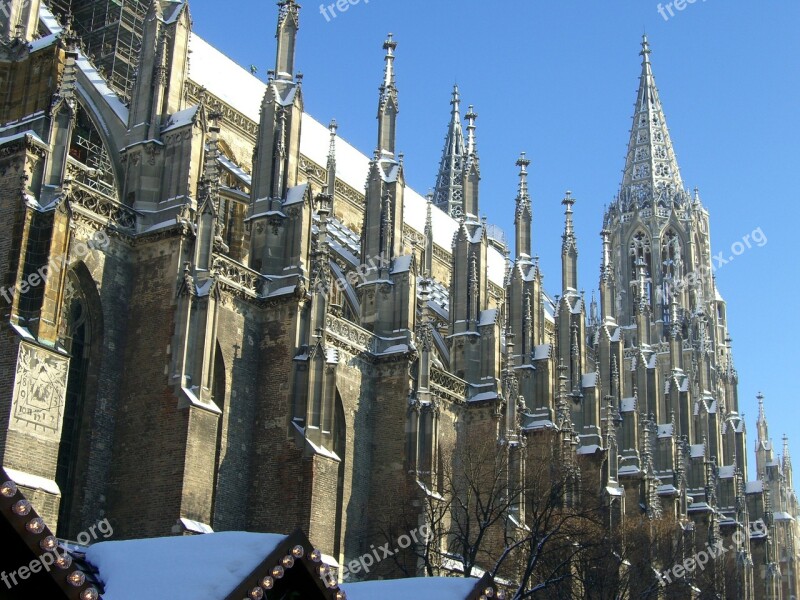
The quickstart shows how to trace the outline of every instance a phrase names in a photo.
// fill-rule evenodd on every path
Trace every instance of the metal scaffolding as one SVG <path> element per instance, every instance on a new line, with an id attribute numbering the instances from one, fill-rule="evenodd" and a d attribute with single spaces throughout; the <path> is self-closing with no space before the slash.
<path id="1" fill-rule="evenodd" d="M 59 18 L 63 19 L 67 14 L 71 14 L 74 29 L 81 39 L 85 53 L 91 58 L 95 66 L 105 77 L 108 83 L 126 102 L 130 102 L 130 97 L 135 78 L 142 38 L 144 20 L 148 9 L 148 3 L 138 0 L 49 0 L 50 7 Z"/>

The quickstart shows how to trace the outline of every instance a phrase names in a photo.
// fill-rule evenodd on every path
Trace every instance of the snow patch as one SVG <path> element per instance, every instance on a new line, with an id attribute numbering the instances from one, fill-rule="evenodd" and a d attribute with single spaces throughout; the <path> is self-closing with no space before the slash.
<path id="1" fill-rule="evenodd" d="M 286 539 L 284 535 L 227 532 L 202 535 L 125 541 L 100 542 L 87 549 L 86 559 L 99 570 L 99 577 L 105 587 L 103 598 L 107 600 L 140 600 L 144 598 L 169 598 L 173 600 L 216 600 L 227 597 L 256 567 Z"/>

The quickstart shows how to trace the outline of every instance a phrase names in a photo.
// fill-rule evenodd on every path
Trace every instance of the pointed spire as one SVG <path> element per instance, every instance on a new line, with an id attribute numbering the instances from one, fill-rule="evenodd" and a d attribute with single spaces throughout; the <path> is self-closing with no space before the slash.
<path id="1" fill-rule="evenodd" d="M 562 238 L 562 283 L 564 291 L 571 290 L 577 290 L 577 260 L 578 256 L 577 241 L 575 236 L 573 218 L 573 207 L 576 201 L 572 196 L 571 192 L 567 191 L 562 203 L 565 207 L 565 226 Z"/>
<path id="2" fill-rule="evenodd" d="M 433 194 L 427 194 L 426 213 L 426 218 L 424 234 L 425 242 L 425 252 L 424 275 L 425 278 L 432 278 L 433 258 L 433 237 L 432 216 Z"/>
<path id="3" fill-rule="evenodd" d="M 530 198 L 528 190 L 528 168 L 532 162 L 526 157 L 526 153 L 522 152 L 515 165 L 519 168 L 519 177 L 518 192 L 516 201 L 515 222 L 516 244 L 517 260 L 529 261 L 531 254 L 531 232 L 532 212 Z"/>
<path id="4" fill-rule="evenodd" d="M 276 36 L 278 43 L 276 62 L 276 75 L 279 80 L 291 80 L 294 75 L 295 47 L 299 28 L 299 16 L 300 6 L 293 0 L 282 0 L 278 2 L 279 14 Z"/>
<path id="5" fill-rule="evenodd" d="M 573 207 L 576 201 L 572 197 L 572 193 L 568 190 L 561 204 L 565 206 L 565 222 L 564 239 L 574 240 Z"/>
<path id="6" fill-rule="evenodd" d="M 457 85 L 455 85 L 451 96 L 451 114 L 434 192 L 434 203 L 444 211 L 456 217 L 464 210 L 463 189 L 464 163 L 466 149 L 460 114 L 460 93 Z"/>
<path id="7" fill-rule="evenodd" d="M 200 212 L 207 211 L 218 217 L 219 190 L 220 180 L 219 157 L 219 134 L 221 130 L 219 121 L 223 116 L 219 113 L 212 113 L 208 116 L 211 123 L 208 129 L 209 134 L 206 148 L 204 170 L 198 195 Z"/>
<path id="8" fill-rule="evenodd" d="M 669 208 L 673 202 L 682 204 L 689 203 L 684 188 L 653 73 L 650 58 L 651 51 L 646 35 L 642 42 L 642 70 L 620 194 L 623 210 L 651 207 L 655 204 Z"/>
<path id="9" fill-rule="evenodd" d="M 380 156 L 387 156 L 394 157 L 396 140 L 396 120 L 399 110 L 398 95 L 394 68 L 395 52 L 398 44 L 393 38 L 393 34 L 389 33 L 387 39 L 384 43 L 383 48 L 386 53 L 385 58 L 385 67 L 383 83 L 380 88 L 380 95 L 378 117 L 379 122 L 378 143 L 377 151 Z"/>
<path id="10" fill-rule="evenodd" d="M 791 459 L 789 447 L 789 440 L 788 436 L 784 433 L 783 440 L 783 448 L 782 452 L 783 458 L 783 465 L 784 471 L 791 468 Z"/>
<path id="11" fill-rule="evenodd" d="M 478 115 L 475 111 L 474 106 L 470 104 L 465 118 L 467 121 L 467 143 L 466 152 L 468 157 L 473 160 L 477 160 L 478 156 L 476 134 L 476 122 Z"/>
<path id="12" fill-rule="evenodd" d="M 766 419 L 764 403 L 764 397 L 763 393 L 759 392 L 757 396 L 759 407 L 759 413 L 758 417 L 757 422 L 766 424 Z"/>
<path id="13" fill-rule="evenodd" d="M 332 201 L 335 193 L 336 167 L 337 169 L 336 156 L 336 140 L 338 128 L 338 125 L 335 119 L 329 123 L 330 139 L 330 143 L 327 161 L 327 181 L 326 190 Z"/>

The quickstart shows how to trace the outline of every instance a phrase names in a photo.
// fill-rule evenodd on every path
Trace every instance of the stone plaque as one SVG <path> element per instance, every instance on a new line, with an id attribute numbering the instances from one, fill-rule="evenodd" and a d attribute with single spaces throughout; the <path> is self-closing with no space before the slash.
<path id="1" fill-rule="evenodd" d="M 50 440 L 60 440 L 63 419 L 69 364 L 69 358 L 25 342 L 20 342 L 9 429 Z"/>

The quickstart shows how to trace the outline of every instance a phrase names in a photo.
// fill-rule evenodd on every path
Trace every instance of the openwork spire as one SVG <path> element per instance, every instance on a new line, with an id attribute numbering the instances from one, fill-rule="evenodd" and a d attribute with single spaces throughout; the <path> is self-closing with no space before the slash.
<path id="1" fill-rule="evenodd" d="M 669 207 L 674 203 L 682 205 L 689 202 L 689 198 L 684 189 L 679 169 L 652 69 L 650 58 L 651 51 L 646 35 L 642 42 L 642 70 L 620 194 L 621 209 L 626 211 L 634 208 L 645 209 L 655 206 Z"/>
<path id="2" fill-rule="evenodd" d="M 434 204 L 449 214 L 457 218 L 463 211 L 463 185 L 464 163 L 467 153 L 460 113 L 460 96 L 457 84 L 453 89 L 451 101 L 451 115 L 434 192 Z"/>

